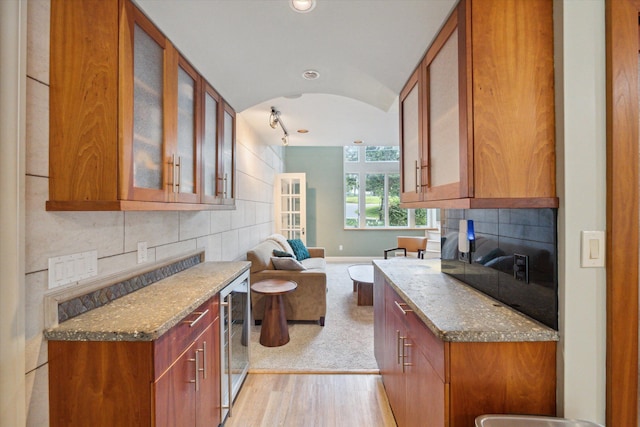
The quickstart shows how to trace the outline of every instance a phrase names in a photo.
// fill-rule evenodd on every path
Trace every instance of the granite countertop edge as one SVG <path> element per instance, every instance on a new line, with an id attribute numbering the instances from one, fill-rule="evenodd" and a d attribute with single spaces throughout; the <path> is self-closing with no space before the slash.
<path id="1" fill-rule="evenodd" d="M 558 341 L 559 336 L 557 331 L 538 322 L 460 281 L 441 272 L 439 260 L 376 260 L 372 263 L 377 266 L 390 285 L 432 332 L 440 339 L 447 342 L 513 342 Z M 425 287 L 419 291 L 397 279 L 409 275 L 413 281 L 416 277 L 425 281 L 434 280 L 440 283 L 444 283 L 444 287 L 455 290 L 458 295 L 468 296 L 476 305 L 472 311 L 467 306 L 464 314 L 471 317 L 478 313 L 477 317 L 463 321 L 441 315 L 442 310 L 435 311 L 434 307 L 443 308 L 451 299 L 449 294 L 440 291 L 430 294 L 430 289 Z M 425 274 L 425 269 L 431 270 Z M 456 301 L 463 305 L 465 302 Z M 470 324 L 469 329 L 464 326 Z"/>
<path id="2" fill-rule="evenodd" d="M 228 262 L 207 262 L 199 264 L 111 302 L 103 306 L 82 314 L 44 331 L 44 338 L 54 341 L 155 341 L 201 305 L 218 293 L 234 280 L 249 270 L 251 263 L 247 261 L 232 261 Z M 152 318 L 152 322 L 136 321 L 135 315 L 141 319 L 147 316 Z M 149 304 L 149 299 L 154 299 L 158 304 Z M 163 299 L 152 298 L 161 294 Z"/>

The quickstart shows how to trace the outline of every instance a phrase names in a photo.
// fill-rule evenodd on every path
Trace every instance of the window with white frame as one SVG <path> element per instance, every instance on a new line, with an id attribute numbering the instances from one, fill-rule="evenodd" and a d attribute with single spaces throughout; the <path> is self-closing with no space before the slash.
<path id="1" fill-rule="evenodd" d="M 363 146 L 359 147 L 347 146 L 344 150 L 344 228 L 357 229 L 407 228 L 439 228 L 439 211 L 435 209 L 406 209 L 400 208 L 399 148 L 392 146 Z"/>

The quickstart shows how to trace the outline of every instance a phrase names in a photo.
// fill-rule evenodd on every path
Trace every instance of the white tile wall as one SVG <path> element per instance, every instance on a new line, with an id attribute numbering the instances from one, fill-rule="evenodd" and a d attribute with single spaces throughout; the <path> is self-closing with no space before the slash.
<path id="1" fill-rule="evenodd" d="M 97 250 L 99 258 L 116 255 L 123 252 L 124 244 L 124 214 L 120 212 L 46 212 L 45 205 L 48 195 L 48 179 L 44 177 L 33 176 L 27 175 L 25 181 L 26 195 L 26 273 L 48 269 L 48 258 L 58 256 L 93 250 Z M 155 237 L 163 233 L 155 233 Z"/>
<path id="2" fill-rule="evenodd" d="M 49 176 L 48 142 L 49 136 L 49 87 L 41 82 L 31 79 L 27 79 L 26 85 L 27 97 L 27 117 L 37 117 L 38 119 L 26 120 L 26 173 L 29 175 L 44 176 Z"/>
<path id="3" fill-rule="evenodd" d="M 47 291 L 47 262 L 50 257 L 92 250 L 98 250 L 98 277 L 103 277 L 137 267 L 137 241 L 147 241 L 148 257 L 150 263 L 199 248 L 205 248 L 205 261 L 221 261 L 243 259 L 248 249 L 273 232 L 272 182 L 275 174 L 282 172 L 284 150 L 277 146 L 272 147 L 260 142 L 239 113 L 237 119 L 237 210 L 190 212 L 47 212 L 44 205 L 48 197 L 49 49 L 49 28 L 50 0 L 28 0 L 27 107 L 26 226 L 26 337 L 25 373 L 27 384 L 28 426 L 39 427 L 49 425 L 48 404 L 48 371 L 46 343 L 43 339 L 44 315 L 43 298 Z"/>
<path id="4" fill-rule="evenodd" d="M 50 14 L 50 0 L 28 0 L 27 9 L 27 75 L 45 84 L 49 84 L 49 42 L 50 22 L 49 18 Z"/>

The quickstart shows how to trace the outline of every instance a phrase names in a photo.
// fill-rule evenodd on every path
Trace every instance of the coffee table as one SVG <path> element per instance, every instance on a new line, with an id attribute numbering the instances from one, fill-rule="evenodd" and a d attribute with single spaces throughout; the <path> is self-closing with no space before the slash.
<path id="1" fill-rule="evenodd" d="M 252 284 L 250 289 L 254 292 L 265 295 L 265 309 L 262 322 L 260 338 L 260 342 L 263 346 L 272 347 L 281 346 L 289 342 L 290 339 L 283 300 L 282 296 L 297 289 L 297 283 L 292 281 L 277 279 L 267 279 Z"/>
<path id="2" fill-rule="evenodd" d="M 357 301 L 357 305 L 373 305 L 373 284 L 374 278 L 373 269 L 373 265 L 369 264 L 356 264 L 348 267 L 348 272 L 353 282 L 354 290 L 358 292 Z"/>

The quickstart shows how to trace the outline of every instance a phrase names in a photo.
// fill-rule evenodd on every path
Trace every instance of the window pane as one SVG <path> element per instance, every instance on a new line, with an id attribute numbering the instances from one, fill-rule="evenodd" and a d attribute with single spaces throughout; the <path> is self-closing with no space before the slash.
<path id="1" fill-rule="evenodd" d="M 366 227 L 385 227 L 385 207 L 384 203 L 385 185 L 385 174 L 367 174 L 365 187 L 366 189 L 366 200 L 365 204 L 366 208 Z"/>
<path id="2" fill-rule="evenodd" d="M 395 146 L 367 146 L 365 149 L 365 162 L 384 162 L 391 161 L 395 162 L 399 161 L 399 147 Z"/>
<path id="3" fill-rule="evenodd" d="M 416 209 L 415 212 L 415 225 L 418 227 L 426 227 L 427 225 L 427 209 Z"/>
<path id="4" fill-rule="evenodd" d="M 400 174 L 388 174 L 388 183 L 389 187 L 388 191 L 389 217 L 389 225 L 393 227 L 408 226 L 408 210 L 400 208 Z"/>
<path id="5" fill-rule="evenodd" d="M 358 174 L 345 174 L 345 227 L 359 227 L 359 210 L 358 206 L 359 184 L 359 179 Z"/>
<path id="6" fill-rule="evenodd" d="M 359 160 L 359 151 L 358 147 L 345 146 L 344 149 L 344 158 L 346 162 L 358 162 Z"/>

